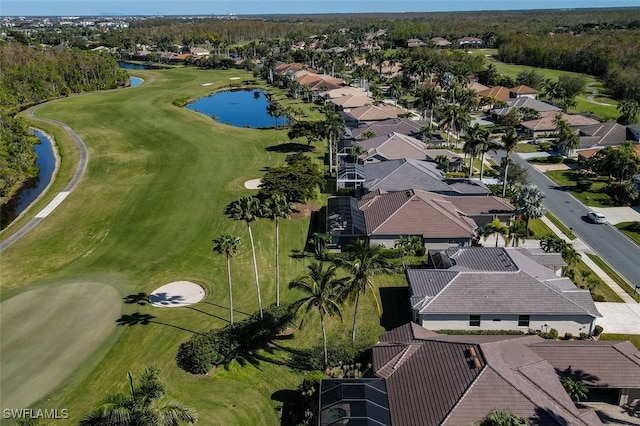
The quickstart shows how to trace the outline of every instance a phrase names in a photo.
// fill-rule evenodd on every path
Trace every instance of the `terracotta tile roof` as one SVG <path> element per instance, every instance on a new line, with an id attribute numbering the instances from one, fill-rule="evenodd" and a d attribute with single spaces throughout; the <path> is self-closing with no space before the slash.
<path id="1" fill-rule="evenodd" d="M 522 127 L 536 132 L 547 131 L 555 131 L 556 126 L 554 123 L 555 118 L 558 113 L 558 112 L 550 111 L 541 113 L 541 118 L 520 123 Z M 597 124 L 601 123 L 599 121 L 594 119 L 577 114 L 571 114 L 561 113 L 563 119 L 567 121 L 571 127 L 584 126 Z"/>
<path id="2" fill-rule="evenodd" d="M 421 235 L 425 238 L 469 239 L 477 225 L 474 221 L 459 214 L 446 196 L 418 190 L 408 190 L 383 194 L 360 200 L 359 207 L 364 213 L 367 231 L 367 235 Z"/>
<path id="3" fill-rule="evenodd" d="M 333 98 L 327 101 L 334 105 L 343 107 L 344 108 L 356 108 L 372 104 L 374 100 L 372 98 L 363 95 L 359 96 L 350 95 L 346 95 L 341 97 Z"/>
<path id="4" fill-rule="evenodd" d="M 330 99 L 340 98 L 346 96 L 367 96 L 367 91 L 361 88 L 354 87 L 350 86 L 344 86 L 339 88 L 326 91 L 320 94 L 323 95 L 328 95 Z"/>
<path id="5" fill-rule="evenodd" d="M 479 96 L 493 98 L 499 101 L 505 101 L 510 98 L 510 94 L 509 89 L 502 86 L 495 86 L 488 89 L 480 91 L 477 93 Z"/>
<path id="6" fill-rule="evenodd" d="M 301 63 L 278 63 L 274 68 L 276 73 L 283 74 L 284 74 L 290 71 L 294 72 L 299 71 L 306 68 L 306 65 Z"/>
<path id="7" fill-rule="evenodd" d="M 536 94 L 537 90 L 525 85 L 520 85 L 509 89 L 511 93 L 518 95 L 525 94 Z"/>
<path id="8" fill-rule="evenodd" d="M 451 42 L 441 37 L 435 37 L 431 39 L 431 41 L 432 43 L 437 46 L 447 46 L 452 44 Z"/>
<path id="9" fill-rule="evenodd" d="M 380 121 L 395 118 L 397 118 L 399 114 L 405 112 L 404 110 L 386 105 L 366 105 L 361 107 L 353 109 L 347 113 L 357 121 Z"/>
<path id="10" fill-rule="evenodd" d="M 503 213 L 512 213 L 515 211 L 515 207 L 505 200 L 501 198 L 493 196 L 489 196 L 487 197 L 457 197 L 450 199 L 456 208 L 468 215 L 494 214 Z"/>
<path id="11" fill-rule="evenodd" d="M 469 87 L 470 90 L 475 90 L 477 94 L 478 93 L 482 91 L 490 89 L 489 88 L 489 87 L 484 85 L 477 82 L 473 82 Z"/>
<path id="12" fill-rule="evenodd" d="M 628 341 L 544 341 L 530 346 L 536 354 L 550 362 L 560 376 L 564 377 L 568 376 L 579 379 L 589 386 L 600 387 L 604 386 L 616 388 L 631 388 L 640 389 L 640 351 Z"/>
<path id="13" fill-rule="evenodd" d="M 410 120 L 406 118 L 398 118 L 396 117 L 365 125 L 352 129 L 353 136 L 358 139 L 362 139 L 362 134 L 367 131 L 371 131 L 376 135 L 381 135 L 393 133 L 398 133 L 415 137 L 418 137 L 421 129 L 428 124 L 424 121 L 418 120 Z"/>

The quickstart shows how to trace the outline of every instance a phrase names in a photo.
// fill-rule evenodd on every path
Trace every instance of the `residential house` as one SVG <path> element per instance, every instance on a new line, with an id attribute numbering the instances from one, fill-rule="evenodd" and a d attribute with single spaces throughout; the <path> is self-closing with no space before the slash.
<path id="1" fill-rule="evenodd" d="M 348 187 L 357 189 L 356 195 L 382 190 L 390 192 L 411 189 L 416 189 L 451 196 L 484 196 L 491 195 L 491 191 L 478 180 L 464 179 L 446 179 L 443 173 L 435 163 L 404 158 L 395 160 L 365 164 L 361 166 L 363 181 L 355 182 L 353 186 L 346 185 L 339 179 L 337 188 Z M 350 163 L 344 163 L 348 170 Z"/>
<path id="2" fill-rule="evenodd" d="M 437 47 L 446 47 L 452 44 L 451 42 L 441 37 L 435 37 L 431 39 L 432 44 Z"/>
<path id="3" fill-rule="evenodd" d="M 210 54 L 210 50 L 208 49 L 197 47 L 195 47 L 190 50 L 191 55 L 192 55 L 199 58 L 202 57 L 209 56 Z"/>
<path id="4" fill-rule="evenodd" d="M 457 40 L 458 45 L 471 48 L 482 47 L 484 44 L 483 40 L 479 38 L 473 37 L 464 37 L 462 38 Z"/>
<path id="5" fill-rule="evenodd" d="M 561 378 L 568 377 L 581 381 L 588 389 L 587 399 L 593 401 L 601 401 L 624 406 L 636 407 L 640 410 L 640 353 L 630 341 L 588 341 L 583 340 L 563 341 L 552 341 L 546 340 L 529 346 L 536 354 L 550 363 Z"/>
<path id="6" fill-rule="evenodd" d="M 410 189 L 405 191 L 390 192 L 379 190 L 369 193 L 360 198 L 356 204 L 353 200 L 347 201 L 341 199 L 354 197 L 330 197 L 328 201 L 327 214 L 327 225 L 333 246 L 344 246 L 354 239 L 368 239 L 371 244 L 393 247 L 401 235 L 420 235 L 426 248 L 444 248 L 471 244 L 477 224 L 474 219 L 486 220 L 488 216 L 497 217 L 513 213 L 513 207 L 501 199 L 487 196 L 451 197 L 421 190 Z M 460 209 L 457 205 L 459 198 L 475 199 L 477 206 L 468 214 Z"/>
<path id="7" fill-rule="evenodd" d="M 412 38 L 407 40 L 407 47 L 409 48 L 422 47 L 426 47 L 429 45 L 420 39 L 416 38 Z"/>
<path id="8" fill-rule="evenodd" d="M 438 269 L 411 269 L 406 271 L 410 292 L 410 299 L 414 322 L 433 330 L 449 329 L 464 330 L 520 330 L 526 332 L 530 329 L 548 332 L 552 327 L 561 334 L 570 333 L 576 336 L 582 334 L 593 335 L 596 318 L 601 317 L 588 290 L 578 289 L 569 278 L 557 276 L 556 271 L 538 262 L 526 248 L 459 247 L 428 254 L 434 257 L 433 263 Z"/>
<path id="9" fill-rule="evenodd" d="M 533 347 L 545 341 L 537 335 L 521 336 L 441 335 L 412 323 L 408 323 L 383 334 L 372 350 L 373 371 L 378 378 L 384 379 L 387 401 L 381 391 L 375 394 L 386 415 L 387 407 L 391 422 L 379 422 L 384 425 L 420 426 L 426 425 L 453 426 L 475 425 L 494 410 L 511 412 L 528 420 L 529 424 L 551 426 L 569 425 L 578 426 L 597 426 L 603 424 L 592 409 L 578 408 L 564 389 L 553 366 L 534 351 Z M 321 393 L 320 406 L 325 406 Z"/>
<path id="10" fill-rule="evenodd" d="M 536 137 L 555 133 L 556 129 L 555 119 L 558 114 L 561 114 L 561 117 L 568 122 L 569 126 L 575 129 L 580 126 L 586 126 L 599 124 L 599 121 L 579 114 L 568 114 L 555 111 L 546 111 L 541 113 L 541 117 L 538 119 L 526 121 L 521 123 L 521 131 L 530 137 Z"/>
<path id="11" fill-rule="evenodd" d="M 335 111 L 343 111 L 348 112 L 352 110 L 352 109 L 364 107 L 364 106 L 373 104 L 373 99 L 367 96 L 348 95 L 340 97 L 328 99 L 327 103 L 334 106 Z"/>
<path id="12" fill-rule="evenodd" d="M 319 414 L 319 426 L 325 426 L 342 424 L 383 425 L 391 425 L 385 380 L 380 378 L 349 378 L 345 379 L 322 379 L 319 390 L 320 397 Z"/>
<path id="13" fill-rule="evenodd" d="M 477 91 L 477 94 L 480 99 L 485 98 L 491 99 L 494 101 L 508 101 L 511 97 L 510 92 L 508 88 L 501 86 L 494 86 L 484 90 Z"/>
<path id="14" fill-rule="evenodd" d="M 352 109 L 339 115 L 345 120 L 345 124 L 350 127 L 358 127 L 364 124 L 369 124 L 385 120 L 398 118 L 399 115 L 406 113 L 406 110 L 399 108 L 383 104 L 378 105 L 365 105 L 361 107 Z"/>
<path id="15" fill-rule="evenodd" d="M 426 159 L 426 147 L 424 143 L 416 138 L 399 133 L 394 132 L 392 133 L 357 141 L 357 144 L 362 148 L 363 152 L 358 158 L 363 163 L 386 161 L 395 159 L 408 158 L 422 160 Z"/>
<path id="16" fill-rule="evenodd" d="M 513 88 L 509 89 L 510 95 L 513 98 L 518 98 L 525 97 L 535 99 L 537 94 L 537 90 L 532 88 L 525 85 L 520 85 Z"/>
<path id="17" fill-rule="evenodd" d="M 600 148 L 607 146 L 617 146 L 622 144 L 629 139 L 631 135 L 629 133 L 627 127 L 615 122 L 607 122 L 584 126 L 575 127 L 580 138 L 580 148 L 577 150 Z"/>
<path id="18" fill-rule="evenodd" d="M 490 89 L 489 87 L 482 84 L 476 81 L 470 84 L 468 88 L 469 90 L 473 90 L 477 93 L 481 92 L 482 91 Z"/>
<path id="19" fill-rule="evenodd" d="M 448 171 L 461 171 L 464 165 L 464 159 L 459 155 L 451 151 L 444 149 L 426 149 L 426 160 L 432 162 L 436 162 L 438 157 L 444 157 L 449 161 Z"/>
<path id="20" fill-rule="evenodd" d="M 383 135 L 394 133 L 398 133 L 420 139 L 422 138 L 421 132 L 424 127 L 427 126 L 427 122 L 420 120 L 411 120 L 407 118 L 393 118 L 385 120 L 379 121 L 366 124 L 364 123 L 356 127 L 350 128 L 354 138 L 360 140 L 365 139 L 364 134 L 367 132 L 373 133 L 374 136 Z"/>
<path id="21" fill-rule="evenodd" d="M 357 97 L 362 96 L 368 96 L 366 89 L 350 86 L 341 86 L 341 87 L 323 92 L 320 93 L 321 96 L 329 100 L 333 99 L 340 98 L 347 96 L 353 96 Z"/>
<path id="22" fill-rule="evenodd" d="M 561 108 L 555 106 L 532 98 L 522 96 L 524 97 L 512 98 L 506 101 L 506 106 L 492 109 L 491 112 L 491 118 L 495 121 L 508 114 L 515 108 L 528 108 L 537 111 L 542 114 L 552 112 L 557 114 L 562 111 Z"/>

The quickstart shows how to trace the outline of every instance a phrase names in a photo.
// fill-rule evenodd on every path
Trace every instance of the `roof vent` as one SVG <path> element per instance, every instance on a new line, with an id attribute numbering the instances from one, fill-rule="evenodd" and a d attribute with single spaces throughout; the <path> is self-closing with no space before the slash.
<path id="1" fill-rule="evenodd" d="M 474 366 L 474 368 L 479 368 L 481 367 L 481 363 L 478 355 L 476 351 L 474 346 L 470 346 L 469 348 L 469 352 L 471 356 L 471 361 L 473 362 Z"/>

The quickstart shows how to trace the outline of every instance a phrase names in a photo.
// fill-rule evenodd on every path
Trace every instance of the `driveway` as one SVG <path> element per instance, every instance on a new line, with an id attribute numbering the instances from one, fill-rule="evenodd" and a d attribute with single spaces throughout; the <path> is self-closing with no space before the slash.
<path id="1" fill-rule="evenodd" d="M 614 207 L 606 208 L 596 207 L 592 207 L 591 210 L 604 214 L 607 220 L 607 222 L 613 225 L 623 222 L 640 221 L 640 211 L 638 211 L 638 207 L 633 208 L 631 207 Z"/>
<path id="2" fill-rule="evenodd" d="M 595 319 L 597 324 L 603 327 L 604 333 L 613 334 L 640 334 L 640 304 L 605 302 L 595 302 L 596 307 L 603 317 Z"/>

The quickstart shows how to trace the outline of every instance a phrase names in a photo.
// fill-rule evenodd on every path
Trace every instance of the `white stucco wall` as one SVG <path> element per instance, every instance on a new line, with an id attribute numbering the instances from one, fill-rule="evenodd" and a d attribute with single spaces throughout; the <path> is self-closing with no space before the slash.
<path id="1" fill-rule="evenodd" d="M 589 316 L 543 315 L 530 315 L 530 322 L 528 327 L 518 327 L 518 314 L 485 314 L 481 315 L 480 327 L 475 327 L 469 326 L 469 314 L 439 314 L 437 315 L 424 315 L 417 318 L 417 323 L 426 328 L 435 331 L 444 329 L 461 330 L 519 330 L 527 333 L 529 329 L 546 332 L 553 328 L 557 329 L 560 337 L 566 333 L 570 333 L 577 337 L 580 333 L 591 334 L 595 325 L 595 319 Z"/>

